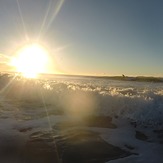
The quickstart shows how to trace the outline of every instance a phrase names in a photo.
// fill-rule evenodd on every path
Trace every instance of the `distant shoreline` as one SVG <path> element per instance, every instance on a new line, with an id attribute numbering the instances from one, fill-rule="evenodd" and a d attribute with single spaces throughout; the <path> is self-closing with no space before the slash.
<path id="1" fill-rule="evenodd" d="M 159 77 L 150 77 L 140 76 L 132 77 L 124 76 L 126 77 L 120 76 L 113 76 L 111 77 L 101 77 L 99 78 L 108 79 L 118 80 L 125 81 L 131 81 L 146 82 L 163 82 L 163 78 Z"/>
<path id="2" fill-rule="evenodd" d="M 81 75 L 76 75 L 60 74 L 43 74 L 41 75 L 46 75 L 50 76 L 48 75 L 55 76 L 60 76 L 65 77 L 63 76 L 70 77 L 77 77 L 88 78 L 103 79 L 119 80 L 120 81 L 131 81 L 146 82 L 163 82 L 163 77 L 159 77 L 145 76 L 138 76 L 134 77 L 130 76 L 97 76 Z"/>
<path id="3" fill-rule="evenodd" d="M 47 74 L 41 73 L 43 74 L 39 74 L 39 76 L 51 76 L 55 77 L 53 76 L 62 77 L 78 77 L 87 78 L 102 79 L 109 79 L 113 80 L 126 81 L 130 81 L 145 82 L 152 82 L 163 83 L 163 77 L 159 77 L 145 76 L 134 76 L 136 77 L 130 76 L 123 76 L 125 75 L 119 76 L 97 76 L 81 75 L 77 75 L 61 74 Z M 12 75 L 13 74 L 17 74 L 17 72 L 2 72 L 1 71 L 0 76 L 6 74 Z"/>

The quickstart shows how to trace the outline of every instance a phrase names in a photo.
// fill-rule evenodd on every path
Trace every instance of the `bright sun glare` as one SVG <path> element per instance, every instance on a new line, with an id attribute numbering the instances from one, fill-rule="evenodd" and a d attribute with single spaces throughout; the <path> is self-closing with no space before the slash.
<path id="1" fill-rule="evenodd" d="M 28 45 L 19 50 L 17 56 L 11 60 L 11 64 L 15 67 L 18 72 L 22 73 L 23 76 L 29 78 L 36 78 L 39 73 L 47 72 L 46 71 L 46 67 L 48 59 L 48 54 L 46 50 L 41 46 L 37 44 L 30 44 L 32 45 Z"/>

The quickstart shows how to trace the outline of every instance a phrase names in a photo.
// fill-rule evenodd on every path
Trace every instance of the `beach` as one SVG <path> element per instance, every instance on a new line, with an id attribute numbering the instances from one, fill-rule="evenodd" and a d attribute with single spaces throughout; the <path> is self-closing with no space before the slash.
<path id="1" fill-rule="evenodd" d="M 5 75 L 0 78 L 1 89 L 0 106 L 0 161 L 4 163 L 34 163 L 55 162 L 72 163 L 76 162 L 83 163 L 128 163 L 132 162 L 137 163 L 143 163 L 147 162 L 152 163 L 161 163 L 163 160 L 162 155 L 163 149 L 162 142 L 163 144 L 162 103 L 163 96 L 162 91 L 163 85 L 161 84 L 127 81 L 122 81 L 103 79 L 97 79 L 77 77 L 55 77 L 55 76 L 44 79 L 28 79 L 7 75 Z"/>

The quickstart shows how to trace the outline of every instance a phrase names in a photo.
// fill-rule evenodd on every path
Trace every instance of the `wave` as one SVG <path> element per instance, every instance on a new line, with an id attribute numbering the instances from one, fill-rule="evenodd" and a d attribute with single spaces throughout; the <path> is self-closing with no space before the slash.
<path id="1" fill-rule="evenodd" d="M 2 98 L 3 97 L 11 100 L 20 101 L 28 102 L 33 109 L 37 106 L 32 104 L 42 104 L 46 107 L 49 107 L 55 110 L 61 110 L 64 114 L 68 114 L 82 117 L 89 114 L 109 116 L 116 117 L 127 118 L 138 123 L 148 125 L 158 125 L 163 124 L 163 92 L 162 87 L 139 87 L 135 84 L 134 86 L 117 86 L 110 84 L 106 85 L 102 84 L 97 84 L 97 81 L 85 81 L 81 79 L 76 81 L 67 79 L 66 80 L 60 79 L 37 79 L 26 79 L 19 76 L 14 76 L 5 74 L 0 76 L 0 93 Z"/>

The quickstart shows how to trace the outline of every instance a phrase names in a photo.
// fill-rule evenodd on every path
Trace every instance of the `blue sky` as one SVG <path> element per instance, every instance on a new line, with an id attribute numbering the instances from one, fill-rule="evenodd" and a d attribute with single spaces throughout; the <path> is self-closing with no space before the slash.
<path id="1" fill-rule="evenodd" d="M 40 31 L 39 43 L 43 44 L 48 50 L 54 65 L 50 72 L 72 74 L 95 75 L 119 75 L 123 74 L 128 75 L 138 75 L 159 76 L 163 76 L 163 17 L 163 0 L 67 0 L 63 1 L 51 0 L 0 0 L 0 15 L 1 27 L 0 34 L 1 38 L 0 43 L 0 70 L 9 70 L 6 57 L 10 57 L 14 56 L 14 52 L 22 45 L 30 41 L 35 41 L 38 36 Z M 50 2 L 49 12 L 46 11 Z M 45 18 L 46 12 L 48 17 Z M 21 11 L 19 10 L 18 6 L 20 7 Z M 26 36 L 28 36 L 28 41 Z"/>

